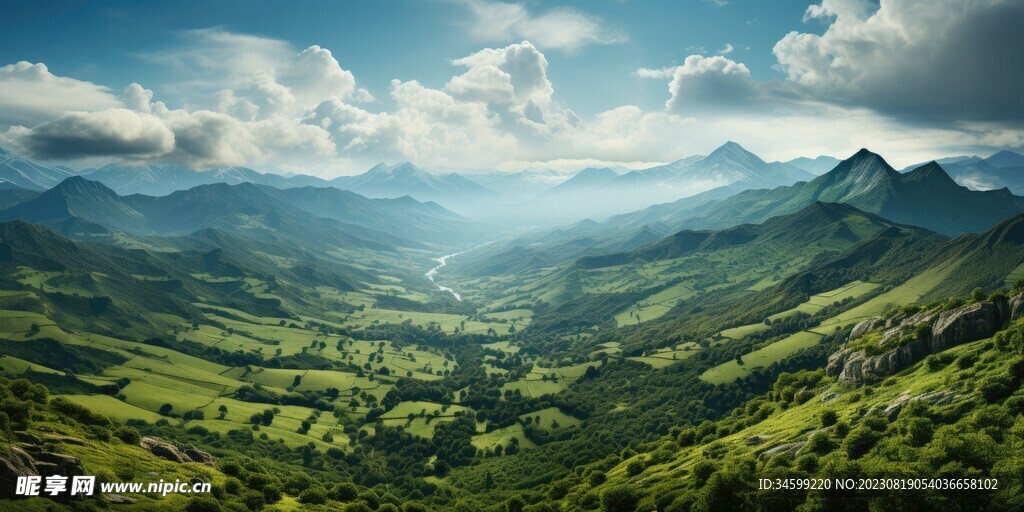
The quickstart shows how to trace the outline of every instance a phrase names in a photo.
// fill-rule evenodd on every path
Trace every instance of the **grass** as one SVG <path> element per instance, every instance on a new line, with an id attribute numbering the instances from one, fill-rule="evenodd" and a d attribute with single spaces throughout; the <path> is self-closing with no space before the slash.
<path id="1" fill-rule="evenodd" d="M 725 384 L 734 382 L 738 378 L 746 376 L 753 370 L 766 367 L 775 362 L 783 359 L 802 349 L 816 345 L 822 336 L 816 333 L 808 331 L 802 331 L 742 356 L 743 364 L 732 360 L 705 371 L 700 377 L 703 381 L 713 384 Z"/>
<path id="2" fill-rule="evenodd" d="M 552 422 L 557 422 L 560 427 L 577 426 L 581 424 L 580 420 L 565 413 L 556 407 L 551 407 L 544 409 L 524 414 L 519 416 L 520 421 L 529 418 L 533 418 L 533 424 L 538 426 L 539 428 L 548 429 L 552 428 Z M 540 418 L 538 423 L 536 418 Z"/>
<path id="3" fill-rule="evenodd" d="M 518 439 L 519 448 L 531 448 L 537 446 L 524 435 L 522 425 L 518 423 L 512 425 L 474 436 L 471 441 L 474 447 L 481 450 L 492 450 L 498 446 L 508 446 L 513 438 Z"/>

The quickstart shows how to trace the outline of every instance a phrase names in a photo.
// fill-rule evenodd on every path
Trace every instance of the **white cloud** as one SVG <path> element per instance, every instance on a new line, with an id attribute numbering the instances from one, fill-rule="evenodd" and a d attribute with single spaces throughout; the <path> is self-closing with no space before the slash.
<path id="1" fill-rule="evenodd" d="M 624 31 L 607 25 L 601 18 L 571 8 L 555 8 L 539 14 L 530 13 L 526 7 L 521 4 L 484 0 L 456 0 L 468 7 L 473 16 L 469 29 L 472 34 L 482 41 L 497 41 L 502 42 L 519 39 L 527 39 L 544 49 L 560 50 L 571 54 L 586 46 L 598 44 L 602 45 L 621 43 L 628 40 L 628 35 Z"/>
<path id="2" fill-rule="evenodd" d="M 673 112 L 686 113 L 732 110 L 750 108 L 759 94 L 757 86 L 751 78 L 749 69 L 745 65 L 721 56 L 706 57 L 699 55 L 690 55 L 685 61 L 683 65 L 675 68 L 669 86 L 670 99 L 666 103 L 666 109 Z"/>
<path id="3" fill-rule="evenodd" d="M 675 71 L 676 67 L 668 66 L 670 67 L 656 68 L 640 68 L 633 72 L 633 75 L 640 78 L 657 79 L 664 79 L 671 78 Z"/>
<path id="4" fill-rule="evenodd" d="M 128 158 L 148 158 L 162 156 L 175 147 L 175 134 L 155 116 L 119 108 L 92 112 L 75 111 L 64 113 L 54 120 L 45 122 L 31 129 L 22 128 L 9 131 L 8 135 L 17 146 L 25 150 L 31 155 L 51 159 L 72 159 L 95 156 L 110 156 Z"/>
<path id="5" fill-rule="evenodd" d="M 122 106 L 120 100 L 106 87 L 89 82 L 53 75 L 45 64 L 21 61 L 17 63 L 0 67 L 0 128 L 16 125 L 34 125 L 44 121 L 51 120 L 68 111 L 113 108 Z"/>
<path id="6" fill-rule="evenodd" d="M 789 80 L 803 87 L 805 96 L 837 103 L 871 108 L 883 114 L 928 121 L 986 120 L 1019 123 L 1024 119 L 1024 67 L 1020 66 L 1017 48 L 1024 47 L 1024 37 L 1019 27 L 1024 23 L 1024 3 L 999 0 L 980 0 L 969 2 L 958 0 L 883 0 L 876 6 L 865 0 L 826 0 L 807 8 L 805 21 L 823 21 L 829 25 L 823 34 L 791 32 L 776 43 L 773 52 Z"/>
<path id="7" fill-rule="evenodd" d="M 529 101 L 547 104 L 550 100 L 553 93 L 553 87 L 547 76 L 548 63 L 544 55 L 529 41 L 524 42 L 497 49 L 485 49 L 471 55 L 451 61 L 454 65 L 470 67 L 470 71 L 462 75 L 453 78 L 445 89 L 456 94 L 475 90 L 492 97 L 501 97 L 504 101 L 513 100 L 517 103 L 524 104 Z M 511 91 L 511 98 L 503 98 Z"/>
<path id="8" fill-rule="evenodd" d="M 726 55 L 732 53 L 733 53 L 734 49 L 733 45 L 731 43 L 727 43 L 718 51 L 718 55 Z"/>

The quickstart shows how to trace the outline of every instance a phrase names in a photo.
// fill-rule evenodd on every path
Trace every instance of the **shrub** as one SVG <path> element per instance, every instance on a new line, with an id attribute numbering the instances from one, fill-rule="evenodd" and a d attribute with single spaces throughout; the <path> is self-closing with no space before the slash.
<path id="1" fill-rule="evenodd" d="M 634 486 L 621 485 L 605 490 L 601 495 L 601 509 L 605 512 L 633 512 L 640 498 Z"/>
<path id="2" fill-rule="evenodd" d="M 643 460 L 636 459 L 631 461 L 627 464 L 626 471 L 629 476 L 634 476 L 638 475 L 643 472 L 646 466 Z"/>
<path id="3" fill-rule="evenodd" d="M 717 469 L 714 463 L 706 460 L 701 460 L 694 464 L 692 471 L 696 486 L 700 487 L 704 485 L 710 477 Z"/>
<path id="4" fill-rule="evenodd" d="M 185 512 L 220 512 L 222 509 L 220 503 L 212 497 L 208 496 L 195 496 L 189 500 L 185 508 Z"/>
<path id="5" fill-rule="evenodd" d="M 125 443 L 131 445 L 139 445 L 141 438 L 141 436 L 138 430 L 129 426 L 119 426 L 113 431 L 113 435 L 121 440 Z"/>
<path id="6" fill-rule="evenodd" d="M 325 504 L 328 500 L 328 496 L 326 491 L 323 487 L 315 486 L 314 487 L 310 487 L 300 493 L 299 498 L 299 502 L 306 504 Z"/>
<path id="7" fill-rule="evenodd" d="M 821 418 L 821 423 L 823 427 L 829 427 L 835 424 L 838 420 L 838 416 L 836 412 L 832 410 L 827 410 L 822 413 Z"/>
<path id="8" fill-rule="evenodd" d="M 878 440 L 880 436 L 877 432 L 865 426 L 861 426 L 853 430 L 846 438 L 843 444 L 849 458 L 854 459 L 859 458 L 868 452 L 875 444 Z"/>
<path id="9" fill-rule="evenodd" d="M 331 498 L 337 501 L 348 502 L 355 500 L 359 493 L 357 487 L 353 484 L 349 482 L 342 482 L 335 485 L 331 490 Z"/>

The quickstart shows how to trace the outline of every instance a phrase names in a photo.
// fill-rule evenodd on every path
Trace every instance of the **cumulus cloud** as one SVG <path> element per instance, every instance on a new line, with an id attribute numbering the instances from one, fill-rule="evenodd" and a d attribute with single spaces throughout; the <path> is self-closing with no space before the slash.
<path id="1" fill-rule="evenodd" d="M 628 35 L 624 31 L 607 25 L 601 18 L 571 8 L 555 8 L 539 14 L 532 13 L 522 4 L 483 0 L 457 0 L 466 6 L 473 15 L 473 19 L 469 26 L 470 32 L 482 41 L 506 41 L 518 39 L 527 39 L 545 49 L 559 50 L 572 53 L 586 46 L 598 44 L 603 45 L 621 43 L 628 40 Z"/>
<path id="2" fill-rule="evenodd" d="M 119 108 L 93 112 L 68 112 L 51 121 L 43 123 L 31 129 L 14 131 L 15 140 L 33 156 L 51 159 L 71 159 L 95 156 L 111 156 L 133 158 L 145 158 L 164 155 L 175 147 L 175 135 L 167 126 L 154 116 Z"/>
<path id="3" fill-rule="evenodd" d="M 255 115 L 264 118 L 279 114 L 297 116 L 329 96 L 344 99 L 355 97 L 362 101 L 368 101 L 373 97 L 365 89 L 357 90 L 354 74 L 342 67 L 331 51 L 316 44 L 298 52 L 285 42 L 275 39 L 235 33 L 219 28 L 189 30 L 181 34 L 186 44 L 170 50 L 143 55 L 148 60 L 170 66 L 184 79 L 171 89 L 187 98 L 207 95 L 210 99 L 205 106 L 212 109 L 222 108 L 226 90 L 247 104 L 233 104 L 250 111 L 253 106 L 257 107 Z"/>
<path id="4" fill-rule="evenodd" d="M 789 80 L 803 87 L 807 96 L 841 104 L 871 108 L 883 114 L 928 121 L 984 120 L 1020 124 L 1024 119 L 1024 70 L 1014 49 L 1024 48 L 1024 3 L 999 0 L 980 0 L 969 2 L 957 0 L 883 0 L 876 6 L 865 0 L 825 0 L 806 9 L 805 21 L 828 23 L 824 34 L 791 31 L 774 46 L 774 54 Z"/>
<path id="5" fill-rule="evenodd" d="M 726 43 L 718 52 L 719 55 L 726 55 L 732 53 L 733 53 L 734 49 L 733 45 L 730 43 Z"/>
<path id="6" fill-rule="evenodd" d="M 748 108 L 752 106 L 760 93 L 757 85 L 751 78 L 750 71 L 745 65 L 721 56 L 706 57 L 699 55 L 690 55 L 682 65 L 674 69 L 669 86 L 670 99 L 666 103 L 666 109 L 673 112 L 688 113 L 711 110 L 717 111 Z"/>
<path id="7" fill-rule="evenodd" d="M 52 74 L 45 64 L 21 61 L 17 63 L 0 67 L 0 128 L 16 125 L 34 125 L 54 118 L 66 112 L 74 110 L 87 110 L 120 107 L 122 102 L 106 87 L 89 82 Z"/>
<path id="8" fill-rule="evenodd" d="M 464 74 L 453 78 L 446 87 L 447 91 L 457 94 L 468 92 L 475 92 L 479 95 L 495 97 L 508 101 L 512 100 L 521 104 L 531 101 L 548 104 L 553 92 L 553 87 L 547 76 L 548 60 L 531 42 L 526 41 L 502 48 L 485 49 L 471 55 L 453 60 L 452 64 L 471 68 Z M 505 98 L 510 93 L 511 97 Z"/>

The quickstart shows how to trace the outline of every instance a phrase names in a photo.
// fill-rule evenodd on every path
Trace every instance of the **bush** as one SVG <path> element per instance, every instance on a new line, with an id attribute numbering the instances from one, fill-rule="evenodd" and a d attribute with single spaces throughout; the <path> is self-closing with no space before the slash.
<path id="1" fill-rule="evenodd" d="M 692 471 L 696 487 L 702 487 L 716 470 L 717 468 L 714 463 L 706 460 L 701 460 L 694 464 Z"/>
<path id="2" fill-rule="evenodd" d="M 601 495 L 601 509 L 605 512 L 633 512 L 636 508 L 637 503 L 640 497 L 633 486 L 621 485 L 605 490 Z"/>
<path id="3" fill-rule="evenodd" d="M 326 490 L 318 486 L 310 487 L 300 493 L 299 498 L 299 502 L 306 504 L 325 504 L 328 500 L 328 496 Z"/>
<path id="4" fill-rule="evenodd" d="M 220 503 L 212 497 L 208 496 L 197 496 L 191 498 L 188 502 L 185 508 L 185 512 L 220 512 L 222 509 Z"/>
<path id="5" fill-rule="evenodd" d="M 631 461 L 627 464 L 626 471 L 629 476 L 634 476 L 638 475 L 643 472 L 646 467 L 645 463 L 641 460 L 636 459 Z"/>
<path id="6" fill-rule="evenodd" d="M 854 459 L 859 458 L 868 452 L 875 444 L 879 439 L 880 435 L 873 430 L 864 426 L 855 429 L 848 435 L 843 444 L 849 458 Z"/>
<path id="7" fill-rule="evenodd" d="M 993 403 L 1007 396 L 1012 392 L 1013 380 L 1009 374 L 994 376 L 984 379 L 979 386 L 979 390 L 983 398 L 989 403 Z"/>
<path id="8" fill-rule="evenodd" d="M 362 502 L 355 502 L 347 505 L 344 509 L 345 512 L 375 512 L 368 505 Z"/>
<path id="9" fill-rule="evenodd" d="M 342 502 L 350 502 L 356 499 L 359 493 L 358 488 L 353 484 L 349 482 L 341 482 L 332 487 L 330 494 L 330 497 L 334 500 Z"/>
<path id="10" fill-rule="evenodd" d="M 129 426 L 119 426 L 113 431 L 113 435 L 121 440 L 125 443 L 131 445 L 139 445 L 141 438 L 141 436 L 138 430 Z"/>
<path id="11" fill-rule="evenodd" d="M 829 427 L 835 424 L 838 420 L 838 416 L 836 412 L 832 410 L 827 410 L 822 413 L 821 418 L 821 423 L 823 427 Z"/>

